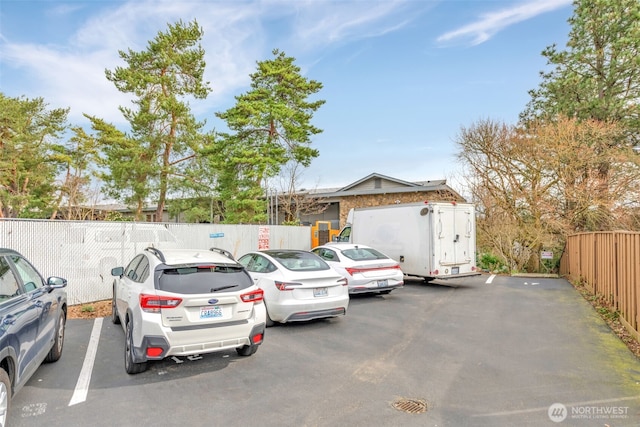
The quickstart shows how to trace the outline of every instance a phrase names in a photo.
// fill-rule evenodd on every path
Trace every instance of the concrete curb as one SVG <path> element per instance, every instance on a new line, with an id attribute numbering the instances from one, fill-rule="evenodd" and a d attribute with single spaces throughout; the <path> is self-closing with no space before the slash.
<path id="1" fill-rule="evenodd" d="M 532 273 L 515 273 L 510 275 L 513 277 L 524 277 L 543 278 L 559 278 L 561 277 L 557 274 L 552 274 Z"/>

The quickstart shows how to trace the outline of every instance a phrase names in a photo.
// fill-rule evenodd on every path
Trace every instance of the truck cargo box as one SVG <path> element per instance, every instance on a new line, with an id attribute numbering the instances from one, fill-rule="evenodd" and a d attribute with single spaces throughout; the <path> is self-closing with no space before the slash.
<path id="1" fill-rule="evenodd" d="M 450 202 L 422 202 L 351 209 L 348 215 L 347 223 L 335 240 L 367 245 L 377 249 L 392 258 L 398 261 L 405 275 L 425 278 L 426 280 L 458 277 L 479 274 L 476 264 L 476 244 L 475 209 L 474 204 Z"/>

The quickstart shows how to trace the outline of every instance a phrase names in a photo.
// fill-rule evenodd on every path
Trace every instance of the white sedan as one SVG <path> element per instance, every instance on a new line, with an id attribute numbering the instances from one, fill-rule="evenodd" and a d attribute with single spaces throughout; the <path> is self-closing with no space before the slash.
<path id="1" fill-rule="evenodd" d="M 312 249 L 312 251 L 327 262 L 348 281 L 348 288 L 350 294 L 363 293 L 373 293 L 386 294 L 404 285 L 404 275 L 398 263 L 375 249 L 364 245 L 348 243 L 330 242 Z"/>
<path id="2" fill-rule="evenodd" d="M 283 323 L 297 321 L 304 321 L 321 318 L 334 317 L 345 315 L 349 304 L 349 294 L 346 280 L 318 256 L 308 251 L 280 249 L 281 250 L 267 250 L 250 252 L 239 258 L 238 262 L 244 266 L 255 282 L 264 292 L 264 301 L 267 311 L 267 326 L 271 326 L 276 322 Z"/>

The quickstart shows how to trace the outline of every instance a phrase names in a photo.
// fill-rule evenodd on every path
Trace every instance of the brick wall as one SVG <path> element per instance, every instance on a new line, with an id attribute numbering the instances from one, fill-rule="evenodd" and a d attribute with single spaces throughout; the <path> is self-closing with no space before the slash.
<path id="1" fill-rule="evenodd" d="M 434 191 L 430 192 L 417 192 L 395 193 L 368 195 L 361 195 L 341 197 L 340 202 L 340 229 L 346 224 L 347 217 L 350 209 L 360 207 L 365 207 L 389 205 L 399 203 L 407 203 L 427 201 L 451 201 L 464 202 L 466 201 L 454 195 L 447 191 Z"/>

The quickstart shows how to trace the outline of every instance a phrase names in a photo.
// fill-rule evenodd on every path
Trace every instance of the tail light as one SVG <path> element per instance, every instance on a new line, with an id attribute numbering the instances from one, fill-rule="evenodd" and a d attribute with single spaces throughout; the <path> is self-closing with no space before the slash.
<path id="1" fill-rule="evenodd" d="M 263 333 L 258 333 L 254 335 L 253 335 L 252 339 L 251 337 L 252 344 L 258 344 L 262 342 L 263 340 Z"/>
<path id="2" fill-rule="evenodd" d="M 348 286 L 348 280 L 346 278 L 342 278 L 338 280 L 338 283 L 343 286 Z"/>
<path id="3" fill-rule="evenodd" d="M 241 295 L 240 297 L 242 301 L 246 303 L 250 302 L 259 303 L 263 301 L 263 297 L 264 293 L 262 289 L 259 288 L 255 290 Z"/>
<path id="4" fill-rule="evenodd" d="M 145 294 L 141 294 L 139 297 L 139 301 L 141 309 L 146 312 L 153 313 L 160 313 L 160 309 L 169 309 L 177 307 L 182 302 L 182 298 Z"/>
<path id="5" fill-rule="evenodd" d="M 363 268 L 352 267 L 354 268 L 348 267 L 344 269 L 352 276 L 357 273 L 362 273 L 372 271 L 382 270 L 395 269 L 400 269 L 399 263 L 394 265 L 390 266 L 379 267 Z"/>
<path id="6" fill-rule="evenodd" d="M 293 290 L 297 287 L 301 286 L 303 284 L 299 283 L 289 282 L 285 282 L 275 281 L 274 284 L 277 289 L 281 291 L 288 291 Z"/>
<path id="7" fill-rule="evenodd" d="M 156 358 L 161 356 L 164 350 L 163 348 L 159 347 L 148 347 L 146 351 L 147 356 L 150 357 Z"/>

